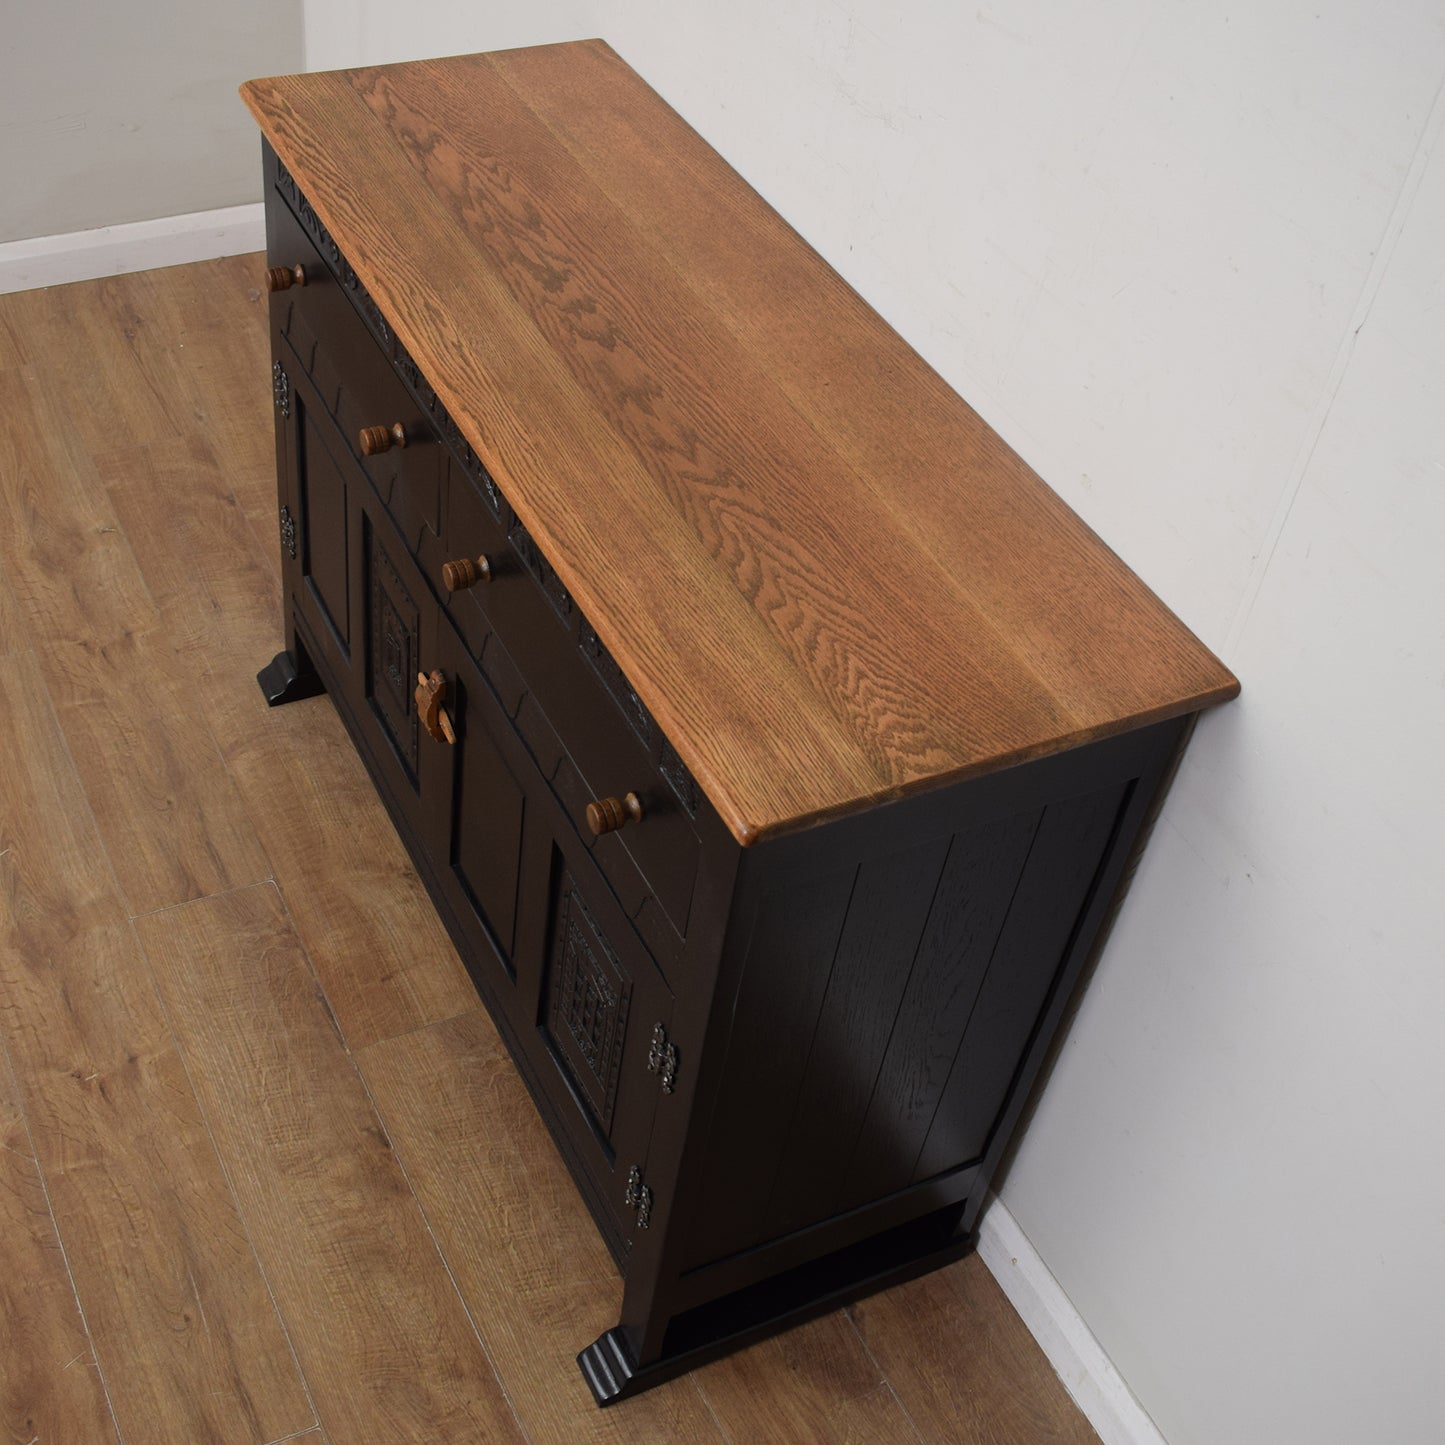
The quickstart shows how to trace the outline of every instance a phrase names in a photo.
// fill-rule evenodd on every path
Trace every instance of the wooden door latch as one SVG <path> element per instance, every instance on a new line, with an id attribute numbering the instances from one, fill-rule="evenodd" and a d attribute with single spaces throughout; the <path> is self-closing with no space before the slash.
<path id="1" fill-rule="evenodd" d="M 434 669 L 430 675 L 419 673 L 415 697 L 418 713 L 429 735 L 435 740 L 455 744 L 456 738 L 449 716 L 442 704 L 446 695 L 446 682 L 440 671 Z"/>

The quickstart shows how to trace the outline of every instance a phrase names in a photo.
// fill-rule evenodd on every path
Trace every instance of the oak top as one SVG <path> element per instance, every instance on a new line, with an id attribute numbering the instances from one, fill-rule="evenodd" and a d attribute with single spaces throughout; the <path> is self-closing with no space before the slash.
<path id="1" fill-rule="evenodd" d="M 1234 677 L 1097 537 L 715 152 L 600 40 L 251 82 L 241 92 L 274 148 L 517 513 L 735 836 L 744 842 L 1224 701 L 1239 691 Z"/>

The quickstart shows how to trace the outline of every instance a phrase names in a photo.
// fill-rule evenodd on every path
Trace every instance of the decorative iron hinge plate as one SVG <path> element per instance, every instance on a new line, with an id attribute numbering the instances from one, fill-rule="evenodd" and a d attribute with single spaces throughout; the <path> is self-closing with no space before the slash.
<path id="1" fill-rule="evenodd" d="M 287 505 L 283 504 L 280 509 L 280 532 L 282 545 L 288 557 L 294 561 L 297 557 L 297 537 L 295 520 Z"/>
<path id="2" fill-rule="evenodd" d="M 648 1229 L 650 1222 L 650 1216 L 653 1200 L 653 1191 L 642 1182 L 643 1178 L 640 1167 L 634 1164 L 629 1171 L 624 1201 L 627 1207 L 635 1211 L 635 1221 L 637 1229 Z"/>
<path id="3" fill-rule="evenodd" d="M 279 361 L 273 363 L 273 398 L 275 405 L 279 408 L 283 419 L 289 419 L 291 391 L 289 377 Z"/>
<path id="4" fill-rule="evenodd" d="M 661 1089 L 664 1094 L 671 1094 L 674 1089 L 679 1059 L 678 1051 L 675 1045 L 669 1042 L 663 1023 L 657 1023 L 652 1033 L 646 1067 L 648 1071 L 661 1076 Z"/>

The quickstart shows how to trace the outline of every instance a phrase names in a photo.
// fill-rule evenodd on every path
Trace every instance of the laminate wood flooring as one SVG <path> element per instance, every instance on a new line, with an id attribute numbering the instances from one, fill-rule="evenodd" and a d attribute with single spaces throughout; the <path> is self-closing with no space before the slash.
<path id="1" fill-rule="evenodd" d="M 253 677 L 281 644 L 268 353 L 260 258 L 252 255 L 0 298 L 0 1436 L 30 1445 L 222 1441 L 363 1445 L 381 1441 L 953 1441 L 974 1445 L 1087 1445 L 1095 1436 L 976 1257 L 785 1334 L 602 1413 L 592 1407 L 572 1355 L 614 1319 L 621 1282 L 462 968 L 326 698 L 269 711 Z"/>

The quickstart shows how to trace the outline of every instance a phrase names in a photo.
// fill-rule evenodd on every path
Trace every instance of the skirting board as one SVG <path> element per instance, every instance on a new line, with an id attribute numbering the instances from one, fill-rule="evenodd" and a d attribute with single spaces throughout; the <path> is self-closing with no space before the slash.
<path id="1" fill-rule="evenodd" d="M 0 294 L 209 259 L 264 249 L 264 207 L 258 203 L 112 226 L 92 230 L 0 243 Z"/>
<path id="2" fill-rule="evenodd" d="M 979 1222 L 978 1252 L 1104 1445 L 1168 1445 L 1162 1434 L 1123 1380 L 1101 1346 L 1008 1210 L 997 1197 L 992 1197 Z"/>

